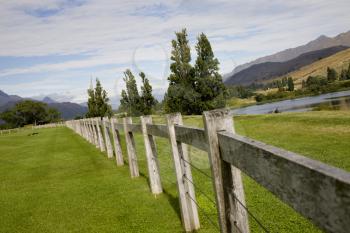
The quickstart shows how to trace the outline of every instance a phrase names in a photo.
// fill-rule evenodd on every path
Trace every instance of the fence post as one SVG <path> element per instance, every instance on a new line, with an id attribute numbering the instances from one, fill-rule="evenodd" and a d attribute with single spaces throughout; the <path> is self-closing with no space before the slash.
<path id="1" fill-rule="evenodd" d="M 141 116 L 140 118 L 145 147 L 147 163 L 148 167 L 149 178 L 150 182 L 151 190 L 153 194 L 158 194 L 162 193 L 162 188 L 160 176 L 159 171 L 159 167 L 157 153 L 155 141 L 154 136 L 148 134 L 146 124 L 152 124 L 152 117 L 150 116 Z"/>
<path id="2" fill-rule="evenodd" d="M 87 132 L 87 128 L 86 119 L 83 119 L 83 124 L 84 128 L 83 126 L 84 130 L 84 136 L 85 140 L 88 140 Z"/>
<path id="3" fill-rule="evenodd" d="M 182 221 L 185 229 L 187 232 L 199 229 L 200 225 L 199 220 L 197 206 L 195 202 L 196 201 L 194 189 L 193 184 L 186 180 L 189 179 L 193 182 L 190 166 L 183 161 L 184 159 L 189 161 L 188 156 L 187 146 L 180 142 L 176 141 L 175 125 L 182 125 L 182 118 L 180 113 L 173 114 L 167 115 L 167 123 L 169 134 L 169 138 L 172 151 L 172 155 L 176 174 L 180 205 Z M 185 180 L 184 177 L 188 177 Z"/>
<path id="4" fill-rule="evenodd" d="M 88 141 L 91 143 L 93 143 L 92 133 L 90 121 L 88 118 L 86 121 L 87 125 L 88 135 Z"/>
<path id="5" fill-rule="evenodd" d="M 122 151 L 121 147 L 120 140 L 119 130 L 116 130 L 115 125 L 119 121 L 115 118 L 113 116 L 110 120 L 112 135 L 114 147 L 115 152 L 116 160 L 117 165 L 120 166 L 124 165 L 123 157 L 122 155 Z"/>
<path id="6" fill-rule="evenodd" d="M 99 143 L 96 130 L 95 123 L 93 119 L 90 119 L 91 127 L 92 127 L 94 142 L 94 146 L 95 144 L 96 148 L 99 148 Z"/>
<path id="7" fill-rule="evenodd" d="M 96 123 L 98 138 L 99 138 L 99 145 L 100 145 L 99 147 L 101 152 L 104 152 L 106 150 L 104 141 L 101 131 L 100 123 L 101 119 L 99 117 L 95 117 L 97 118 L 94 118 Z"/>
<path id="8" fill-rule="evenodd" d="M 130 131 L 127 124 L 132 124 L 132 118 L 130 117 L 126 117 L 124 118 L 123 119 L 124 129 L 125 139 L 126 137 L 126 142 L 128 157 L 129 167 L 131 175 L 132 178 L 137 177 L 139 177 L 139 172 L 137 159 L 136 152 L 134 137 L 132 132 L 130 132 Z"/>
<path id="9" fill-rule="evenodd" d="M 232 117 L 227 109 L 218 110 L 208 111 L 203 113 L 203 118 L 209 151 L 208 150 L 213 178 L 213 183 L 216 196 L 217 208 L 219 219 L 220 228 L 222 233 L 240 232 L 245 233 L 249 233 L 249 228 L 247 212 L 242 205 L 245 205 L 245 199 L 243 185 L 240 170 L 222 160 L 221 157 L 217 132 L 235 132 Z M 236 200 L 238 199 L 241 203 L 241 204 Z"/>
<path id="10" fill-rule="evenodd" d="M 107 157 L 109 158 L 113 158 L 113 150 L 110 138 L 109 129 L 108 123 L 109 121 L 108 117 L 103 117 L 102 120 L 103 129 L 105 138 L 105 142 L 107 151 Z"/>

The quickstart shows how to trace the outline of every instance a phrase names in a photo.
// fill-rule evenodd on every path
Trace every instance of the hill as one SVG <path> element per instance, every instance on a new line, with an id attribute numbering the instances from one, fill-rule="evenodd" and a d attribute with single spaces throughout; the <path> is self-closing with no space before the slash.
<path id="1" fill-rule="evenodd" d="M 43 102 L 45 103 L 50 107 L 54 108 L 60 112 L 61 113 L 61 117 L 66 120 L 70 119 L 74 119 L 77 116 L 83 116 L 88 111 L 87 107 L 74 103 L 68 102 L 64 102 L 60 103 L 55 101 L 48 97 L 44 97 L 42 101 L 36 100 L 35 101 Z M 29 98 L 23 98 L 19 96 L 15 95 L 9 95 L 4 92 L 0 90 L 0 113 L 7 110 L 8 109 L 13 107 L 16 103 L 24 100 Z"/>
<path id="2" fill-rule="evenodd" d="M 308 65 L 314 62 L 325 58 L 344 50 L 348 49 L 348 47 L 342 46 L 337 46 L 305 53 L 295 58 L 285 62 L 267 62 L 259 64 L 254 65 L 248 68 L 237 73 L 226 80 L 224 84 L 233 84 L 246 85 L 250 84 L 254 82 L 259 82 L 273 79 L 299 69 L 304 66 Z"/>
<path id="3" fill-rule="evenodd" d="M 345 50 L 344 50 L 333 55 L 303 67 L 295 71 L 289 73 L 284 76 L 289 76 L 293 78 L 297 86 L 301 85 L 302 80 L 306 79 L 308 76 L 312 76 L 321 75 L 326 76 L 327 72 L 327 67 L 331 67 L 337 70 L 338 74 L 343 69 L 347 69 L 350 62 L 350 48 Z M 282 77 L 277 77 L 280 78 Z"/>
<path id="4" fill-rule="evenodd" d="M 342 33 L 334 37 L 328 37 L 323 35 L 312 41 L 304 45 L 299 46 L 294 48 L 290 48 L 274 54 L 256 59 L 256 60 L 238 66 L 230 73 L 223 76 L 227 78 L 232 76 L 237 73 L 254 65 L 266 62 L 282 62 L 290 60 L 295 58 L 305 53 L 326 48 L 337 46 L 346 46 L 350 47 L 350 31 Z"/>

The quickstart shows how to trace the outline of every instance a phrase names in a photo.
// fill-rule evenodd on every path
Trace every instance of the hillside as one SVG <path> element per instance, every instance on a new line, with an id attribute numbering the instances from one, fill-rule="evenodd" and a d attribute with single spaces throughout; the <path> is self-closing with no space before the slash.
<path id="1" fill-rule="evenodd" d="M 305 53 L 295 58 L 285 62 L 267 62 L 255 65 L 248 68 L 237 73 L 226 80 L 225 83 L 230 85 L 234 84 L 246 85 L 250 84 L 254 82 L 259 82 L 273 79 L 299 69 L 304 66 L 314 63 L 314 62 L 325 58 L 344 50 L 348 49 L 348 47 L 342 46 L 337 46 Z"/>
<path id="2" fill-rule="evenodd" d="M 293 78 L 297 86 L 300 86 L 302 81 L 311 75 L 312 76 L 321 75 L 326 76 L 327 72 L 327 67 L 331 67 L 337 70 L 338 74 L 342 69 L 348 68 L 348 66 L 350 62 L 350 48 L 343 51 L 337 53 L 333 55 L 303 67 L 295 71 L 289 73 L 284 76 L 289 76 Z M 279 77 L 275 79 L 282 78 L 283 77 Z"/>
<path id="3" fill-rule="evenodd" d="M 41 101 L 39 101 L 45 103 L 50 107 L 57 109 L 61 114 L 61 117 L 66 120 L 70 119 L 74 119 L 77 116 L 82 116 L 88 111 L 87 107 L 79 105 L 79 104 L 68 102 L 64 102 L 60 103 L 55 101 L 48 97 L 46 97 Z M 15 95 L 9 95 L 4 92 L 0 90 L 0 113 L 7 110 L 7 109 L 11 108 L 18 102 L 24 100 L 29 98 L 23 98 L 19 96 Z M 38 101 L 40 100 L 36 100 L 34 101 Z"/>
<path id="4" fill-rule="evenodd" d="M 238 66 L 230 73 L 223 76 L 225 77 L 230 77 L 237 73 L 254 65 L 266 62 L 282 62 L 290 60 L 295 58 L 299 56 L 304 53 L 322 49 L 341 45 L 350 47 L 350 31 L 342 33 L 334 37 L 328 37 L 323 35 L 312 41 L 304 45 L 299 46 L 294 48 L 290 48 L 276 53 L 268 56 L 262 57 L 250 62 Z"/>

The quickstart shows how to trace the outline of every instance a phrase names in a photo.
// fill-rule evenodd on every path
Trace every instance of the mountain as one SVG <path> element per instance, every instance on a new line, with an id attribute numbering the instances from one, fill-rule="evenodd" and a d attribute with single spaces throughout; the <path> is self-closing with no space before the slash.
<path id="1" fill-rule="evenodd" d="M 327 72 L 327 67 L 331 67 L 335 69 L 338 73 L 339 74 L 340 73 L 342 69 L 348 69 L 350 61 L 350 48 L 346 50 L 344 50 L 326 58 L 320 60 L 308 65 L 301 68 L 295 71 L 289 73 L 284 76 L 292 77 L 294 81 L 297 86 L 301 85 L 302 80 L 304 80 L 309 76 L 314 76 L 321 75 L 326 76 Z"/>
<path id="2" fill-rule="evenodd" d="M 49 97 L 48 98 L 47 96 L 43 98 L 41 102 L 43 102 L 49 104 L 53 103 L 57 103 L 57 102 Z"/>
<path id="3" fill-rule="evenodd" d="M 334 37 L 328 37 L 323 35 L 312 41 L 304 45 L 293 48 L 287 49 L 268 56 L 262 57 L 250 62 L 238 66 L 230 73 L 223 76 L 227 78 L 231 77 L 235 74 L 254 65 L 267 62 L 282 62 L 290 60 L 295 58 L 305 53 L 322 49 L 337 46 L 345 46 L 350 47 L 350 31 L 342 33 Z"/>
<path id="4" fill-rule="evenodd" d="M 4 92 L 0 90 L 0 106 L 4 105 L 9 102 L 15 102 L 21 100 L 21 97 L 20 97 L 16 95 L 9 95 Z"/>
<path id="5" fill-rule="evenodd" d="M 66 120 L 70 119 L 74 119 L 76 116 L 80 116 L 84 115 L 87 111 L 87 107 L 79 105 L 79 104 L 68 102 L 57 102 L 48 97 L 44 97 L 41 101 L 38 102 L 43 102 L 47 104 L 48 104 L 48 106 L 56 109 L 61 113 L 61 117 Z M 7 109 L 11 108 L 18 102 L 24 100 L 29 98 L 23 98 L 19 96 L 15 95 L 9 95 L 4 92 L 0 90 L 0 112 L 6 111 Z M 39 100 L 35 100 L 33 101 L 37 101 Z"/>
<path id="6" fill-rule="evenodd" d="M 57 103 L 57 102 L 55 103 L 49 103 L 48 106 L 56 109 L 61 113 L 61 117 L 64 119 L 73 119 L 77 116 L 82 116 L 86 114 L 88 110 L 87 107 L 85 107 L 75 103 L 67 102 Z"/>
<path id="7" fill-rule="evenodd" d="M 286 74 L 299 69 L 304 66 L 308 65 L 314 62 L 325 58 L 344 50 L 348 49 L 350 47 L 342 46 L 336 46 L 328 48 L 305 53 L 293 59 L 283 62 L 266 62 L 254 65 L 237 73 L 225 80 L 225 84 L 232 85 L 247 85 L 256 82 L 274 79 L 275 77 L 286 75 Z"/>

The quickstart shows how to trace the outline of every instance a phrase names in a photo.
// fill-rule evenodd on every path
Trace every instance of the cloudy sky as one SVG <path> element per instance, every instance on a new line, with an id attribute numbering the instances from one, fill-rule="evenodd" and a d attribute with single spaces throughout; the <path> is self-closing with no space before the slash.
<path id="1" fill-rule="evenodd" d="M 226 0 L 187 0 L 180 1 L 134 0 L 0 0 L 0 89 L 10 94 L 17 94 L 24 97 L 48 95 L 60 101 L 86 102 L 86 90 L 89 85 L 91 77 L 99 77 L 115 104 L 123 87 L 123 71 L 129 67 L 136 73 L 143 71 L 148 75 L 157 96 L 161 96 L 167 86 L 167 78 L 169 71 L 170 42 L 174 37 L 174 33 L 184 27 L 188 29 L 191 46 L 194 47 L 197 35 L 202 32 L 206 33 L 210 40 L 215 54 L 219 59 L 222 74 L 229 73 L 236 65 L 288 48 L 298 46 L 316 38 L 322 34 L 332 36 L 350 30 L 350 0 Z"/>

